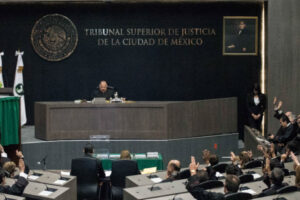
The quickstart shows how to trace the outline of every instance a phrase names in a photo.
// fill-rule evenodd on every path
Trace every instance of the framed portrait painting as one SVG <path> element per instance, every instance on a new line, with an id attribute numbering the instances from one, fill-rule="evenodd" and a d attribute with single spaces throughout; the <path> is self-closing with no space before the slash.
<path id="1" fill-rule="evenodd" d="M 254 56 L 258 54 L 258 16 L 224 16 L 223 19 L 223 55 L 252 55 Z"/>

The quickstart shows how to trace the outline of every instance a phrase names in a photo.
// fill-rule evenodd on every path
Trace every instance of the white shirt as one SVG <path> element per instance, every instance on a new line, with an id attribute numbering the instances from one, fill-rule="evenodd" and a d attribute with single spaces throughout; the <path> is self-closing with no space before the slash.
<path id="1" fill-rule="evenodd" d="M 257 105 L 261 102 L 260 101 L 258 97 L 254 97 L 254 101 L 255 105 Z"/>

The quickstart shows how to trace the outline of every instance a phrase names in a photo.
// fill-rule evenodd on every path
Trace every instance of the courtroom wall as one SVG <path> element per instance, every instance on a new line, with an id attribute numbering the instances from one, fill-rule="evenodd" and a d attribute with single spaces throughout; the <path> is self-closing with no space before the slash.
<path id="1" fill-rule="evenodd" d="M 299 114 L 300 112 L 300 91 L 299 87 L 300 81 L 300 33 L 300 22 L 299 24 L 300 16 L 299 10 L 300 8 L 300 0 L 271 0 L 268 4 L 268 46 L 268 80 L 267 84 L 268 100 L 268 132 L 276 133 L 280 123 L 273 116 L 273 97 L 276 96 L 283 101 L 283 111 L 292 111 Z"/>
<path id="2" fill-rule="evenodd" d="M 56 101 L 80 99 L 88 99 L 100 80 L 104 79 L 117 88 L 120 94 L 132 100 L 193 100 L 237 96 L 239 105 L 239 125 L 242 130 L 245 117 L 245 99 L 248 89 L 253 82 L 259 81 L 259 77 L 261 62 L 258 49 L 257 55 L 224 56 L 222 52 L 223 38 L 223 16 L 257 16 L 260 23 L 260 4 L 256 3 L 183 3 L 107 4 L 106 3 L 96 4 L 71 3 L 63 4 L 43 4 L 33 3 L 31 4 L 0 4 L 0 16 L 1 20 L 0 31 L 0 50 L 4 50 L 3 65 L 4 78 L 7 86 L 12 86 L 14 77 L 16 63 L 15 50 L 19 49 L 24 51 L 24 82 L 26 107 L 30 125 L 33 123 L 33 106 L 35 101 Z M 48 61 L 40 57 L 34 50 L 31 43 L 31 31 L 37 20 L 46 15 L 54 13 L 59 13 L 69 18 L 77 28 L 78 36 L 78 43 L 76 49 L 68 58 L 55 62 Z M 129 36 L 135 39 L 155 38 L 156 42 L 158 38 L 176 39 L 189 38 L 201 38 L 201 44 L 194 45 L 186 42 L 171 42 L 167 45 L 120 45 L 104 44 L 105 37 L 99 36 L 93 36 L 89 30 L 95 28 L 125 29 L 130 28 L 161 28 L 167 30 L 198 28 L 207 29 L 199 35 L 190 32 L 186 35 L 159 36 Z M 124 39 L 125 36 L 108 36 L 109 39 Z"/>

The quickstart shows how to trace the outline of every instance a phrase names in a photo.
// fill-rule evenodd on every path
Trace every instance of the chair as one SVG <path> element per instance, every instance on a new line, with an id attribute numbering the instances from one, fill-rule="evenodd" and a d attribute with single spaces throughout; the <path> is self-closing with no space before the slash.
<path id="1" fill-rule="evenodd" d="M 239 177 L 241 185 L 242 183 L 246 183 L 254 181 L 254 179 L 253 175 L 249 174 L 245 174 L 240 176 Z"/>
<path id="2" fill-rule="evenodd" d="M 221 163 L 217 164 L 212 167 L 216 172 L 223 173 L 225 172 L 226 168 L 228 165 L 229 164 L 224 163 Z"/>
<path id="3" fill-rule="evenodd" d="M 262 162 L 259 160 L 253 160 L 251 161 L 246 163 L 244 167 L 244 169 L 248 169 L 260 167 L 262 166 Z"/>
<path id="4" fill-rule="evenodd" d="M 252 199 L 252 195 L 248 193 L 238 192 L 236 193 L 232 193 L 225 195 L 225 200 L 247 200 Z"/>
<path id="5" fill-rule="evenodd" d="M 179 175 L 180 179 L 186 179 L 190 177 L 191 176 L 190 171 L 189 169 L 185 169 L 187 170 L 180 171 Z"/>
<path id="6" fill-rule="evenodd" d="M 111 194 L 112 200 L 122 200 L 123 194 L 123 189 L 125 186 L 125 180 L 126 176 L 135 175 L 140 174 L 138 167 L 137 162 L 132 160 L 117 160 L 112 162 L 112 170 L 110 178 L 112 187 L 111 190 Z"/>
<path id="7" fill-rule="evenodd" d="M 97 174 L 97 160 L 93 158 L 85 157 L 84 158 L 80 158 L 72 159 L 71 171 L 71 175 L 76 176 L 77 178 L 77 196 L 78 200 L 97 200 L 99 199 L 100 191 Z"/>
<path id="8" fill-rule="evenodd" d="M 200 187 L 204 189 L 210 189 L 219 187 L 223 187 L 224 185 L 222 181 L 214 180 L 207 180 L 209 181 L 205 181 L 199 184 Z"/>
<path id="9" fill-rule="evenodd" d="M 281 168 L 284 173 L 284 176 L 289 176 L 290 174 L 289 170 L 285 168 Z"/>
<path id="10" fill-rule="evenodd" d="M 291 186 L 287 185 L 289 186 L 285 186 L 281 188 L 276 191 L 278 194 L 288 193 L 297 191 L 297 187 L 295 186 Z"/>

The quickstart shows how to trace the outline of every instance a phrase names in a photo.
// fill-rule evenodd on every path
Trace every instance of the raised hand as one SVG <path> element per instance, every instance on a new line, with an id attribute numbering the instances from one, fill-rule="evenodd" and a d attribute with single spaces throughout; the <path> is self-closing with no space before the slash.
<path id="1" fill-rule="evenodd" d="M 23 158 L 24 157 L 21 151 L 16 150 L 16 156 L 19 158 Z"/>
<path id="2" fill-rule="evenodd" d="M 276 109 L 279 110 L 282 106 L 283 102 L 281 101 L 279 101 L 279 102 Z"/>
<path id="3" fill-rule="evenodd" d="M 300 165 L 299 161 L 296 155 L 292 152 L 290 152 L 290 155 L 292 159 L 296 165 Z"/>
<path id="4" fill-rule="evenodd" d="M 275 96 L 273 100 L 273 105 L 275 106 L 277 101 L 277 97 Z"/>
<path id="5" fill-rule="evenodd" d="M 2 145 L 0 143 L 0 153 L 4 153 L 4 149 Z"/>
<path id="6" fill-rule="evenodd" d="M 191 162 L 189 166 L 190 171 L 191 175 L 191 176 L 196 174 L 196 172 L 199 166 L 199 163 L 196 164 L 196 161 L 194 156 L 191 156 Z"/>
<path id="7" fill-rule="evenodd" d="M 209 164 L 210 152 L 210 151 L 206 149 L 204 151 L 203 149 L 202 155 L 202 159 L 206 162 L 204 163 Z"/>

